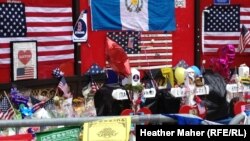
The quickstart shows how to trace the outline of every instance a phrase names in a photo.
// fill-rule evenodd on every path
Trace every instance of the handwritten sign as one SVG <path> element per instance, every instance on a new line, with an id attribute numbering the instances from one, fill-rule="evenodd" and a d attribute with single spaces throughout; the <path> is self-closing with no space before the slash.
<path id="1" fill-rule="evenodd" d="M 186 95 L 186 88 L 182 88 L 178 87 L 179 88 L 171 88 L 170 94 L 175 97 L 185 97 Z M 209 93 L 209 87 L 206 85 L 201 87 L 196 87 L 195 90 L 195 95 L 208 95 Z"/>
<path id="2" fill-rule="evenodd" d="M 177 87 L 179 88 L 171 88 L 171 90 L 170 94 L 175 97 L 184 97 L 185 95 L 185 88 L 181 88 Z"/>
<path id="3" fill-rule="evenodd" d="M 121 89 L 115 89 L 114 91 L 113 89 L 112 96 L 113 98 L 117 100 L 124 100 L 128 99 L 127 95 L 125 90 Z"/>
<path id="4" fill-rule="evenodd" d="M 226 90 L 231 93 L 246 92 L 250 92 L 250 85 L 236 84 L 227 84 L 226 86 Z"/>
<path id="5" fill-rule="evenodd" d="M 145 89 L 143 90 L 143 94 L 145 98 L 154 98 L 156 96 L 156 92 L 155 88 L 151 88 L 149 89 Z"/>
<path id="6" fill-rule="evenodd" d="M 209 87 L 206 85 L 202 87 L 196 87 L 196 89 L 195 94 L 198 95 L 205 95 L 209 94 Z"/>

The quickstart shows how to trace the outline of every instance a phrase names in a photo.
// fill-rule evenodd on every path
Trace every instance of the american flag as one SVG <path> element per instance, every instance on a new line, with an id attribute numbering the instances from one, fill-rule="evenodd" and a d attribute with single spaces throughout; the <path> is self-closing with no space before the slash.
<path id="1" fill-rule="evenodd" d="M 128 56 L 130 61 L 130 66 L 134 68 L 141 69 L 156 69 L 166 67 L 172 67 L 172 34 L 168 33 L 160 32 L 146 32 L 128 31 L 124 31 L 122 32 L 108 32 L 107 35 L 109 38 L 117 43 L 124 49 Z"/>
<path id="2" fill-rule="evenodd" d="M 250 33 L 248 29 L 243 25 L 242 24 L 242 29 L 239 41 L 240 41 L 239 46 L 239 51 L 240 53 L 244 52 L 246 45 L 249 44 L 250 40 Z"/>
<path id="3" fill-rule="evenodd" d="M 27 67 L 19 68 L 16 69 L 17 73 L 16 71 L 16 80 L 33 79 L 32 78 L 34 79 L 35 77 L 34 68 L 32 65 L 31 67 Z"/>
<path id="4" fill-rule="evenodd" d="M 32 105 L 32 109 L 34 112 L 42 108 L 45 108 L 50 105 L 54 103 L 53 98 L 53 97 L 48 100 L 45 102 L 46 101 L 41 101 L 32 96 L 30 96 L 31 102 L 33 106 Z"/>
<path id="5" fill-rule="evenodd" d="M 51 108 L 49 107 L 53 106 L 54 102 L 54 97 L 51 97 L 50 99 L 45 102 L 44 106 L 45 110 L 47 108 Z"/>
<path id="6" fill-rule="evenodd" d="M 31 101 L 32 105 L 32 109 L 34 112 L 38 110 L 43 107 L 45 102 L 43 101 L 41 101 L 32 96 L 30 96 Z"/>
<path id="7" fill-rule="evenodd" d="M 55 78 L 60 79 L 61 79 L 61 76 L 62 78 L 64 74 L 59 68 L 55 68 L 52 72 L 52 74 Z"/>
<path id="8" fill-rule="evenodd" d="M 74 47 L 72 41 L 72 30 L 73 32 L 72 23 L 72 1 L 70 0 L 58 1 L 58 3 L 54 1 L 52 3 L 48 0 L 39 1 L 27 0 L 22 3 L 2 3 L 6 0 L 0 0 L 0 65 L 10 65 L 10 41 L 36 40 L 38 43 L 38 63 L 52 63 L 61 62 L 67 60 L 74 60 Z"/>
<path id="9" fill-rule="evenodd" d="M 14 115 L 14 110 L 11 106 L 6 96 L 4 96 L 0 103 L 0 119 L 3 120 L 7 120 L 11 119 Z"/>
<path id="10" fill-rule="evenodd" d="M 250 7 L 241 7 L 238 5 L 212 5 L 204 10 L 203 12 L 202 25 L 202 49 L 204 54 L 215 54 L 218 50 L 218 48 L 220 48 L 224 47 L 229 44 L 233 45 L 237 48 L 240 42 L 239 39 L 241 33 L 240 32 L 240 28 L 243 23 L 247 27 L 245 28 L 250 28 L 250 19 L 248 18 L 250 14 Z M 250 51 L 250 47 L 248 44 L 244 52 L 249 53 Z M 239 49 L 236 49 L 236 51 L 237 52 L 239 52 Z"/>
<path id="11" fill-rule="evenodd" d="M 69 87 L 66 81 L 65 77 L 62 77 L 58 85 L 58 87 L 63 93 L 64 94 L 68 94 L 69 90 Z"/>

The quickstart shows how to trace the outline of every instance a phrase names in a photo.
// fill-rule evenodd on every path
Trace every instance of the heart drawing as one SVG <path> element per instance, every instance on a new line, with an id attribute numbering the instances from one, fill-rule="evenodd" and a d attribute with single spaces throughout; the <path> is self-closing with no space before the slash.
<path id="1" fill-rule="evenodd" d="M 20 50 L 18 53 L 18 59 L 25 65 L 29 62 L 32 56 L 32 54 L 30 50 Z"/>

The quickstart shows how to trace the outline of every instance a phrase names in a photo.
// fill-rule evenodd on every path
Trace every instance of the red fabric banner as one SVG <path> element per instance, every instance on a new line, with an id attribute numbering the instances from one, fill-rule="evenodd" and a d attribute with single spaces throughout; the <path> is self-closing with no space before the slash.
<path id="1" fill-rule="evenodd" d="M 0 136 L 0 140 L 3 141 L 32 141 L 32 134 L 20 134 L 20 135 L 6 136 Z"/>

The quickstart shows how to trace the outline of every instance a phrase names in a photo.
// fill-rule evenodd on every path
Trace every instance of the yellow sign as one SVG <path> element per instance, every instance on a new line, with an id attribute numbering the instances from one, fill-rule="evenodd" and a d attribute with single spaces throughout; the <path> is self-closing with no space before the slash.
<path id="1" fill-rule="evenodd" d="M 165 67 L 167 68 L 162 68 L 161 70 L 163 77 L 166 77 L 164 78 L 169 79 L 170 82 L 172 87 L 174 86 L 174 78 L 173 69 L 171 68 Z"/>
<path id="2" fill-rule="evenodd" d="M 127 141 L 129 140 L 129 136 L 131 125 L 131 117 L 117 117 L 113 118 L 112 118 L 101 120 L 85 123 L 84 124 L 83 137 L 83 141 Z"/>

